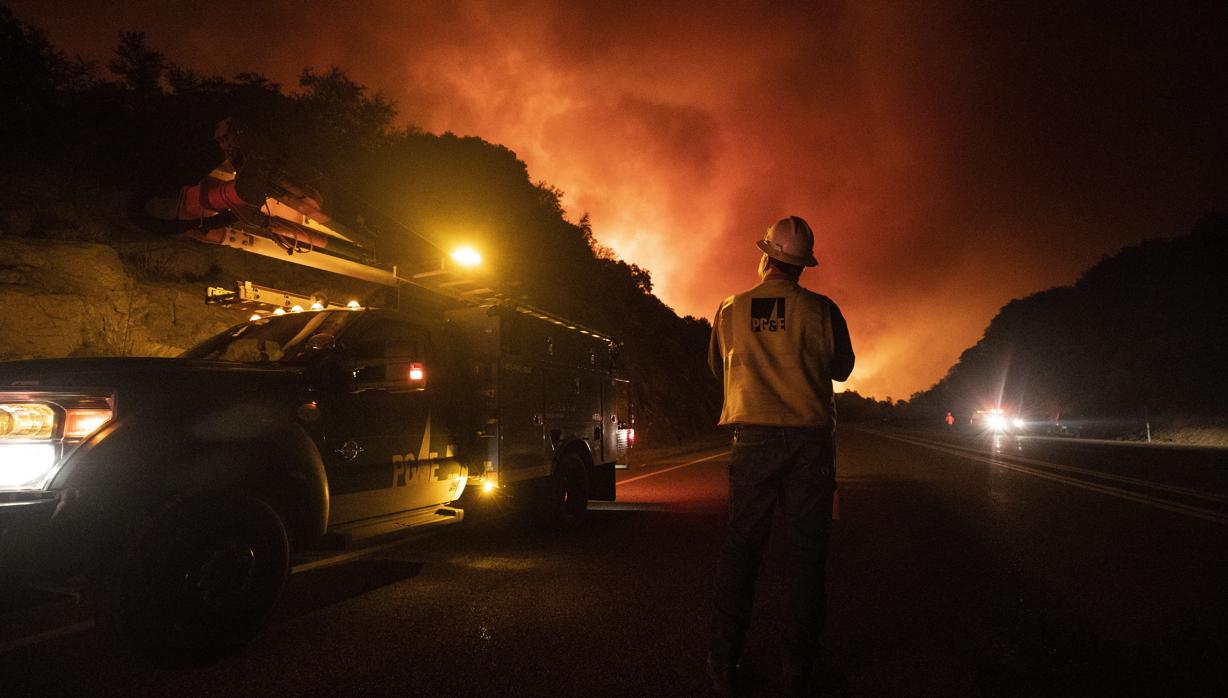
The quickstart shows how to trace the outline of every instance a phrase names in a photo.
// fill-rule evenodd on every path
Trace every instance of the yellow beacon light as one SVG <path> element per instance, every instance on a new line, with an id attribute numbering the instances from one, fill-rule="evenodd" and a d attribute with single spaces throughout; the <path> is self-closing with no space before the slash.
<path id="1" fill-rule="evenodd" d="M 451 258 L 463 267 L 472 267 L 481 264 L 481 256 L 476 250 L 471 247 L 461 247 L 450 253 Z"/>

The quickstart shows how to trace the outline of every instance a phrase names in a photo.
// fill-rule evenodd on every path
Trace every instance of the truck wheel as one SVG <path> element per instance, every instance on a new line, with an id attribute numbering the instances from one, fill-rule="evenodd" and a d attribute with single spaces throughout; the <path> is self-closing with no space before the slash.
<path id="1" fill-rule="evenodd" d="M 551 517 L 554 523 L 564 528 L 572 528 L 582 523 L 586 512 L 588 501 L 587 472 L 583 460 L 574 454 L 569 454 L 560 459 L 554 476 L 552 477 L 553 497 Z"/>
<path id="2" fill-rule="evenodd" d="M 289 544 L 284 523 L 275 510 L 265 502 L 245 494 L 228 494 L 188 500 L 171 506 L 150 520 L 107 576 L 99 601 L 100 625 L 127 648 L 161 661 L 180 662 L 205 660 L 226 654 L 249 642 L 260 629 L 285 584 L 289 565 Z"/>

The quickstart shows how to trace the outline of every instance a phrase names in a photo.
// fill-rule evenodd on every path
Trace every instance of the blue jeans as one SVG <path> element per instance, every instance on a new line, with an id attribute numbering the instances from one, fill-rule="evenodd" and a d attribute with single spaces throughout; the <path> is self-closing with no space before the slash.
<path id="1" fill-rule="evenodd" d="M 832 499 L 835 488 L 835 448 L 831 429 L 739 425 L 735 427 L 729 476 L 729 519 L 715 586 L 715 610 L 711 654 L 719 661 L 732 665 L 739 662 L 750 621 L 756 578 L 772 524 L 773 511 L 781 509 L 789 587 L 788 620 L 782 631 L 786 670 L 800 673 L 813 669 L 826 612 L 825 564 L 831 527 Z"/>

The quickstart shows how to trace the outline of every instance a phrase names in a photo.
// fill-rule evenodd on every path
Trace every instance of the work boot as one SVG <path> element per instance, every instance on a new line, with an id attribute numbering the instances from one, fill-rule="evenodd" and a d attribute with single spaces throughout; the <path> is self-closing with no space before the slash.
<path id="1" fill-rule="evenodd" d="M 738 686 L 738 665 L 723 661 L 710 654 L 706 661 L 706 671 L 714 691 L 715 695 L 725 697 L 739 695 Z"/>

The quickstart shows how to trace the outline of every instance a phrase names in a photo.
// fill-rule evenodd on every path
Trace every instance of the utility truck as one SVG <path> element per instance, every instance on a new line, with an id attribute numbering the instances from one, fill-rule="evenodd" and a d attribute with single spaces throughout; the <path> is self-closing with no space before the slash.
<path id="1" fill-rule="evenodd" d="M 221 653 L 247 642 L 260 629 L 286 582 L 291 556 L 305 550 L 350 545 L 359 539 L 462 520 L 465 495 L 501 497 L 555 525 L 576 525 L 591 501 L 615 499 L 615 468 L 624 465 L 635 434 L 630 384 L 616 372 L 616 339 L 501 294 L 465 268 L 475 253 L 443 258 L 437 267 L 405 276 L 378 262 L 368 242 L 324 206 L 320 195 L 269 159 L 249 156 L 241 126 L 228 119 L 216 133 L 227 159 L 199 184 L 184 188 L 175 202 L 153 202 L 145 209 L 161 223 L 188 222 L 187 236 L 348 276 L 391 290 L 389 307 L 377 308 L 357 299 L 338 302 L 243 281 L 207 290 L 206 301 L 232 308 L 246 320 L 174 358 L 78 358 L 0 363 L 0 569 L 11 581 L 87 588 L 95 595 L 102 627 L 134 648 L 165 658 Z"/>

